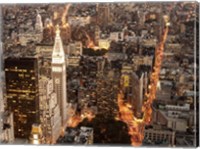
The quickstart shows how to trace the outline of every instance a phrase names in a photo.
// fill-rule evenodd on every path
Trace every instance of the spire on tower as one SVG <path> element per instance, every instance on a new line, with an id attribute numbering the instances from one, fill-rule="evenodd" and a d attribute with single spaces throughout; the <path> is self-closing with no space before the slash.
<path id="1" fill-rule="evenodd" d="M 57 24 L 55 33 L 56 31 L 55 41 L 53 49 L 52 58 L 52 76 L 54 84 L 54 89 L 57 96 L 57 100 L 60 108 L 61 117 L 61 121 L 63 129 L 65 129 L 66 122 L 67 116 L 67 110 L 66 112 L 67 104 L 67 99 L 66 86 L 67 88 L 66 82 L 67 84 L 66 75 L 66 70 L 65 55 L 62 42 L 60 35 L 60 28 Z"/>
<path id="2" fill-rule="evenodd" d="M 59 25 L 56 25 L 56 36 L 60 36 L 60 30 Z"/>
<path id="3" fill-rule="evenodd" d="M 43 27 L 42 18 L 38 11 L 37 12 L 36 21 L 35 26 L 35 30 L 39 32 L 42 32 L 43 31 Z"/>
<path id="4" fill-rule="evenodd" d="M 57 63 L 61 63 L 65 62 L 65 55 L 63 47 L 62 40 L 60 36 L 60 28 L 58 24 L 56 27 L 56 34 L 54 46 L 53 50 L 52 59 L 53 64 L 54 62 Z"/>

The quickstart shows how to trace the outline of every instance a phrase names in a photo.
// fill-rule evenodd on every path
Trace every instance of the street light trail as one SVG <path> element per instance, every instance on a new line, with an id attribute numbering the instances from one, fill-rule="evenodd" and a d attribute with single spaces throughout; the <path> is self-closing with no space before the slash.
<path id="1" fill-rule="evenodd" d="M 90 122 L 95 116 L 95 115 L 92 111 L 88 110 L 86 111 L 85 112 L 81 114 L 77 114 L 69 118 L 69 120 L 67 122 L 67 127 L 72 127 L 73 128 L 77 127 L 79 123 L 80 123 L 85 119 L 86 119 Z"/>
<path id="2" fill-rule="evenodd" d="M 148 87 L 149 91 L 149 92 L 145 94 L 146 100 L 143 105 L 142 110 L 144 113 L 143 117 L 142 119 L 138 119 L 134 117 L 134 114 L 131 108 L 131 105 L 124 103 L 123 97 L 123 93 L 121 91 L 118 95 L 119 117 L 119 119 L 127 124 L 128 128 L 128 132 L 131 137 L 131 142 L 132 146 L 139 146 L 141 145 L 144 138 L 144 133 L 145 125 L 147 125 L 150 123 L 151 119 L 152 110 L 151 106 L 153 102 L 153 100 L 155 100 L 157 84 L 159 80 L 159 76 L 161 67 L 162 60 L 164 47 L 168 33 L 168 27 L 169 23 L 167 22 L 168 20 L 164 23 L 166 23 L 160 43 L 157 46 L 155 52 L 155 63 L 153 68 L 153 72 L 151 75 L 150 79 L 150 83 Z"/>

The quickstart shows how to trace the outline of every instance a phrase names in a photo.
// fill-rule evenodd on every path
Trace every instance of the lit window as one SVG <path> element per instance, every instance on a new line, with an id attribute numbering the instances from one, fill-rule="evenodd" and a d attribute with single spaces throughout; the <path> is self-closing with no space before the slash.
<path id="1" fill-rule="evenodd" d="M 30 75 L 28 74 L 26 74 L 25 77 L 30 77 Z"/>
<path id="2" fill-rule="evenodd" d="M 19 77 L 24 78 L 24 74 L 18 74 Z"/>

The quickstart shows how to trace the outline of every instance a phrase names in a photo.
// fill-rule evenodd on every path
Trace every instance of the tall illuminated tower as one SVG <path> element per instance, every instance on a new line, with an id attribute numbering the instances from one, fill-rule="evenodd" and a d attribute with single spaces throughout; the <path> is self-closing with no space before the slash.
<path id="1" fill-rule="evenodd" d="M 57 25 L 55 41 L 53 49 L 52 58 L 52 76 L 54 85 L 54 89 L 56 93 L 59 106 L 60 106 L 61 119 L 61 123 L 63 127 L 65 126 L 67 115 L 66 111 L 67 105 L 67 97 L 66 80 L 66 70 L 65 55 L 62 42 L 60 35 L 59 25 L 58 27 Z"/>

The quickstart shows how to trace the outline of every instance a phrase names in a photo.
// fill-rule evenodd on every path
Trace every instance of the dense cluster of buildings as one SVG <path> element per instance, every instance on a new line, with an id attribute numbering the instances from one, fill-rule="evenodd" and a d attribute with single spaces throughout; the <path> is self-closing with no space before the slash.
<path id="1" fill-rule="evenodd" d="M 80 129 L 76 129 L 72 128 L 68 129 L 65 133 L 65 137 L 63 138 L 59 138 L 57 143 L 59 144 L 68 143 L 78 145 L 92 145 L 94 143 L 93 140 L 93 133 L 94 133 L 92 128 L 86 127 L 80 127 Z"/>
<path id="2" fill-rule="evenodd" d="M 129 104 L 135 118 L 142 119 L 144 113 L 142 108 L 145 101 L 155 60 L 155 49 L 159 42 L 164 27 L 163 16 L 169 15 L 171 25 L 165 46 L 159 80 L 157 87 L 156 99 L 152 106 L 152 119 L 150 125 L 145 127 L 143 145 L 184 146 L 195 146 L 196 132 L 196 98 L 195 81 L 199 78 L 193 74 L 196 69 L 196 61 L 194 61 L 194 32 L 192 28 L 195 21 L 195 11 L 196 3 L 184 2 L 168 2 L 163 4 L 159 3 L 143 3 L 67 4 L 65 8 L 59 4 L 31 6 L 20 5 L 2 6 L 3 20 L 3 42 L 0 46 L 4 52 L 3 61 L 0 62 L 0 69 L 4 69 L 0 78 L 2 83 L 0 93 L 0 128 L 0 141 L 6 143 L 16 143 L 24 139 L 26 143 L 37 144 L 64 144 L 68 143 L 77 144 L 94 144 L 95 128 L 79 126 L 80 121 L 88 112 L 93 114 L 90 122 L 95 115 L 100 114 L 110 117 L 114 117 L 118 114 L 117 99 L 118 91 L 122 90 L 124 97 L 124 102 Z M 76 128 L 68 127 L 68 121 L 75 116 L 73 124 Z M 94 55 L 84 54 L 84 50 L 92 49 Z M 106 50 L 106 54 L 95 55 L 95 52 Z M 184 42 L 188 39 L 192 42 Z"/>
<path id="3" fill-rule="evenodd" d="M 31 133 L 32 125 L 37 124 L 41 124 L 42 131 L 45 138 L 48 142 L 52 143 L 56 141 L 60 134 L 62 127 L 64 128 L 66 124 L 67 114 L 66 110 L 67 106 L 66 85 L 66 73 L 64 52 L 62 47 L 62 43 L 60 37 L 59 30 L 58 28 L 55 40 L 55 44 L 53 49 L 52 58 L 52 79 L 49 78 L 40 73 L 40 66 L 41 65 L 40 59 L 37 55 L 30 57 L 6 57 L 4 65 L 5 69 L 6 97 L 7 102 L 6 109 L 13 112 L 14 122 L 14 133 L 15 137 L 22 138 L 28 138 Z"/>

